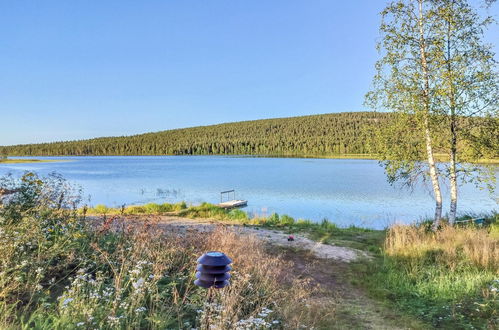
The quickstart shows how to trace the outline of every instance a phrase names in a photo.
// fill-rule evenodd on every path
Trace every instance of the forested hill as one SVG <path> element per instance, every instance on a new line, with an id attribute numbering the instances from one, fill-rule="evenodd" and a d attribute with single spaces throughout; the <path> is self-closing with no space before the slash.
<path id="1" fill-rule="evenodd" d="M 366 139 L 362 132 L 376 121 L 386 119 L 388 115 L 371 112 L 341 113 L 248 121 L 170 130 L 131 136 L 108 137 L 74 141 L 21 145 L 0 147 L 0 154 L 12 156 L 100 155 L 243 155 L 298 156 L 324 156 L 342 154 L 362 154 L 367 152 Z"/>

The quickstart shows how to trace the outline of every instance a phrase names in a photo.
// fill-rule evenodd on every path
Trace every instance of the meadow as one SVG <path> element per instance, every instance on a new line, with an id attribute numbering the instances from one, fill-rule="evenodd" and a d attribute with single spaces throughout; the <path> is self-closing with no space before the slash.
<path id="1" fill-rule="evenodd" d="M 396 225 L 384 230 L 372 230 L 353 226 L 341 228 L 326 219 L 319 223 L 303 219 L 295 219 L 289 216 L 274 214 L 268 217 L 249 218 L 245 212 L 237 209 L 228 211 L 207 203 L 189 207 L 183 203 L 177 204 L 157 204 L 152 203 L 140 206 L 131 206 L 120 209 L 107 208 L 103 205 L 87 210 L 91 214 L 123 214 L 133 215 L 166 213 L 188 218 L 214 219 L 224 222 L 282 230 L 290 234 L 303 233 L 315 240 L 324 243 L 350 247 L 367 251 L 373 255 L 373 260 L 363 260 L 351 265 L 351 282 L 366 289 L 370 295 L 390 306 L 431 326 L 443 328 L 496 328 L 499 324 L 499 214 L 461 216 L 460 221 L 483 216 L 486 224 L 478 226 L 472 222 L 452 227 L 445 223 L 437 232 L 432 231 L 430 222 L 422 222 L 415 225 Z"/>
<path id="2" fill-rule="evenodd" d="M 60 177 L 41 178 L 30 172 L 20 179 L 4 178 L 1 185 L 20 191 L 5 201 L 0 211 L 0 328 L 77 329 L 147 328 L 152 329 L 179 328 L 184 329 L 214 327 L 220 329 L 276 328 L 305 326 L 310 327 L 321 320 L 316 314 L 328 305 L 318 306 L 304 303 L 312 290 L 303 281 L 291 278 L 284 281 L 281 275 L 289 265 L 277 256 L 267 255 L 255 239 L 250 238 L 242 242 L 232 232 L 221 229 L 210 234 L 190 233 L 182 235 L 160 231 L 150 221 L 134 226 L 109 220 L 99 223 L 84 221 L 75 207 L 79 201 L 79 193 Z M 230 251 L 235 266 L 230 287 L 215 292 L 208 301 L 207 291 L 193 285 L 196 260 L 206 250 Z"/>
<path id="3" fill-rule="evenodd" d="M 369 252 L 372 257 L 341 266 L 345 282 L 336 285 L 353 285 L 370 297 L 414 322 L 404 323 L 412 328 L 448 328 L 490 329 L 498 327 L 499 253 L 499 230 L 497 213 L 489 215 L 484 226 L 469 225 L 452 227 L 445 224 L 434 233 L 427 224 L 396 226 L 383 230 L 372 230 L 354 227 L 340 228 L 326 219 L 320 223 L 274 214 L 268 217 L 250 218 L 241 210 L 228 211 L 206 203 L 190 207 L 185 204 L 151 204 L 113 208 L 100 205 L 93 208 L 81 207 L 80 192 L 59 176 L 40 177 L 33 173 L 27 173 L 21 178 L 5 177 L 0 180 L 0 187 L 17 190 L 15 194 L 4 197 L 0 213 L 0 328 L 76 329 L 158 328 L 201 329 L 209 327 L 220 329 L 306 328 L 331 329 L 352 324 L 350 318 L 358 312 L 354 305 L 348 315 L 334 312 L 341 309 L 333 298 L 321 295 L 310 281 L 289 271 L 294 265 L 284 254 L 292 254 L 296 258 L 304 255 L 299 251 L 270 251 L 254 237 L 241 238 L 226 225 L 211 232 L 192 231 L 180 232 L 160 230 L 156 223 L 158 216 L 166 214 L 196 219 L 211 219 L 222 224 L 268 228 L 292 234 L 302 234 L 323 243 L 348 246 Z M 207 250 L 225 251 L 234 260 L 231 285 L 208 296 L 207 291 L 193 285 L 197 257 Z M 142 221 L 136 222 L 123 221 L 129 216 L 138 216 Z"/>

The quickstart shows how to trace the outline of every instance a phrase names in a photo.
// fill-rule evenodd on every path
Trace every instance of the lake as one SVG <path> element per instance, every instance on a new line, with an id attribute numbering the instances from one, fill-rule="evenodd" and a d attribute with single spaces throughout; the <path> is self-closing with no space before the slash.
<path id="1" fill-rule="evenodd" d="M 0 164 L 0 176 L 8 173 L 19 174 L 25 171 L 34 171 L 43 175 L 56 172 L 83 188 L 86 203 L 90 205 L 103 204 L 110 206 L 136 204 L 186 201 L 189 205 L 204 202 L 217 203 L 220 199 L 220 191 L 235 189 L 237 198 L 248 200 L 248 206 L 244 210 L 254 215 L 287 214 L 295 218 L 304 218 L 316 221 L 326 218 L 342 226 L 355 225 L 379 229 L 396 222 L 408 223 L 432 215 L 434 203 L 428 187 L 418 187 L 412 191 L 398 187 L 393 187 L 388 184 L 383 170 L 376 160 L 337 159 L 265 158 L 210 156 L 157 156 L 129 157 L 38 157 L 42 159 L 70 160 L 63 162 L 12 164 Z M 464 185 L 460 190 L 459 211 L 478 213 L 497 209 L 498 196 L 477 189 L 472 185 Z M 448 204 L 447 191 L 444 187 L 445 204 Z M 444 205 L 444 212 L 448 209 L 448 205 Z"/>

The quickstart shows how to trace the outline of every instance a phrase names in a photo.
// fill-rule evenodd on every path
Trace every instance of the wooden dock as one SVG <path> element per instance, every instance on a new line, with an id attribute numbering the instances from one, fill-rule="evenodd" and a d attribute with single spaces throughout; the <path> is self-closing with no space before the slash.
<path id="1" fill-rule="evenodd" d="M 235 190 L 227 190 L 229 191 L 225 191 L 221 192 L 220 201 L 220 203 L 216 205 L 218 206 L 225 209 L 229 209 L 243 207 L 247 206 L 247 201 L 245 200 L 236 199 L 235 194 Z M 230 200 L 230 198 L 232 193 L 232 200 Z"/>
<path id="2" fill-rule="evenodd" d="M 233 200 L 224 202 L 218 204 L 218 206 L 225 209 L 229 209 L 247 206 L 247 201 L 245 200 Z"/>

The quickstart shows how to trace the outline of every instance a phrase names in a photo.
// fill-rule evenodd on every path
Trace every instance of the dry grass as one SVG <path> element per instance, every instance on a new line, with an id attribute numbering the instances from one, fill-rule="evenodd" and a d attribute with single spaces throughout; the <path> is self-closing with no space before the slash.
<path id="1" fill-rule="evenodd" d="M 294 329 L 302 327 L 311 328 L 316 328 L 332 319 L 335 310 L 334 301 L 324 298 L 316 298 L 320 291 L 307 281 L 296 277 L 293 262 L 285 261 L 282 257 L 267 253 L 264 243 L 254 236 L 248 235 L 241 235 L 236 231 L 220 226 L 207 237 L 204 249 L 221 251 L 233 258 L 234 279 L 227 289 L 217 291 L 215 299 L 221 308 L 221 316 L 217 319 L 213 319 L 213 325 L 218 329 L 230 328 L 226 324 L 259 328 L 258 320 L 266 317 L 267 312 L 272 314 L 274 319 L 269 323 L 279 324 L 281 319 L 285 328 Z M 248 309 L 260 313 L 247 314 Z"/>
<path id="2" fill-rule="evenodd" d="M 486 228 L 444 226 L 435 233 L 424 226 L 410 226 L 398 225 L 389 229 L 387 233 L 383 262 L 369 278 L 371 289 L 388 300 L 395 302 L 397 307 L 429 323 L 436 328 L 490 329 L 499 327 L 498 277 L 499 273 L 499 240 L 492 230 L 493 226 Z"/>
<path id="3" fill-rule="evenodd" d="M 158 226 L 154 217 L 138 222 L 124 220 L 119 217 L 112 217 L 88 226 L 88 222 L 81 228 L 80 218 L 70 217 L 61 222 L 66 231 L 56 235 L 58 244 L 46 243 L 44 233 L 49 231 L 35 218 L 25 218 L 12 228 L 2 225 L 3 239 L 11 241 L 0 249 L 3 262 L 0 268 L 0 324 L 2 328 L 22 326 L 44 329 L 73 327 L 78 324 L 99 328 L 203 328 L 230 329 L 279 328 L 316 328 L 335 308 L 331 303 L 318 307 L 313 297 L 314 289 L 308 282 L 286 275 L 292 273 L 293 264 L 274 254 L 268 254 L 264 245 L 255 237 L 243 235 L 222 226 L 209 233 L 196 231 L 174 232 Z M 223 251 L 233 259 L 231 285 L 225 289 L 209 291 L 194 286 L 196 260 L 201 254 L 211 250 Z M 41 250 L 45 256 L 31 253 L 20 255 L 18 246 L 39 246 L 43 243 L 46 248 Z M 48 229 L 53 233 L 57 228 L 52 226 Z M 15 271 L 15 276 L 6 276 Z"/>
<path id="4" fill-rule="evenodd" d="M 467 259 L 475 265 L 479 267 L 495 270 L 499 270 L 499 239 L 489 234 L 487 229 L 472 227 L 458 227 L 444 226 L 442 229 L 435 232 L 430 232 L 423 227 L 419 227 L 403 225 L 396 225 L 389 229 L 385 243 L 385 250 L 387 254 L 391 256 L 410 257 L 422 257 L 429 253 L 439 252 L 435 254 L 437 261 L 445 264 L 452 268 L 456 266 L 463 257 Z"/>

